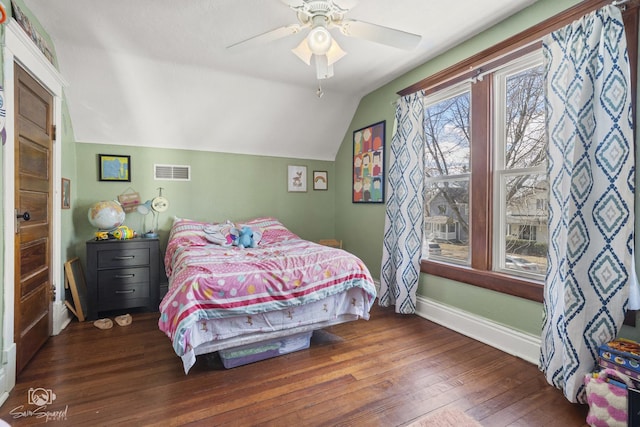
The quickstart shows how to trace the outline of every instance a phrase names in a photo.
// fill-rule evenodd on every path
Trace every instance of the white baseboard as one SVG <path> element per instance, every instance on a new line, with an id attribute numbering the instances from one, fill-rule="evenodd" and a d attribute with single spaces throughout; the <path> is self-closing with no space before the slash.
<path id="1" fill-rule="evenodd" d="M 72 319 L 72 315 L 63 301 L 56 301 L 53 305 L 53 326 L 52 335 L 57 335 L 70 323 Z"/>
<path id="2" fill-rule="evenodd" d="M 0 406 L 3 405 L 9 396 L 9 392 L 14 388 L 16 381 L 16 347 L 15 343 L 12 343 L 2 351 L 2 367 L 0 367 Z"/>
<path id="3" fill-rule="evenodd" d="M 537 365 L 539 361 L 541 338 L 537 336 L 512 329 L 488 319 L 441 303 L 434 300 L 418 296 L 417 301 L 417 314 L 422 317 L 488 345 Z"/>

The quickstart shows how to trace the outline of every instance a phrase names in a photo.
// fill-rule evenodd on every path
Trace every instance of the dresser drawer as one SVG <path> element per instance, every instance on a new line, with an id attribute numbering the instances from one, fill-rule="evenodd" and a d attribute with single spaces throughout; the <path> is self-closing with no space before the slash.
<path id="1" fill-rule="evenodd" d="M 137 275 L 136 280 L 132 278 L 126 278 L 122 279 L 116 278 L 112 280 L 107 277 L 110 275 L 100 275 L 99 279 L 98 298 L 101 306 L 104 300 L 124 300 L 134 298 L 149 298 L 149 289 L 148 272 L 140 271 L 144 274 Z M 127 276 L 123 272 L 122 276 Z M 135 269 L 126 269 L 130 271 Z"/>
<path id="2" fill-rule="evenodd" d="M 123 285 L 106 289 L 101 289 L 98 301 L 98 305 L 99 311 L 137 307 L 143 306 L 148 304 L 149 296 L 149 285 L 146 283 L 136 283 L 138 284 Z"/>
<path id="3" fill-rule="evenodd" d="M 126 268 L 98 271 L 98 288 L 100 292 L 105 288 L 117 287 L 123 285 L 129 285 L 143 282 L 148 284 L 149 280 L 149 267 L 136 267 L 132 268 Z"/>
<path id="4" fill-rule="evenodd" d="M 150 260 L 149 248 L 132 248 L 130 249 L 122 248 L 111 250 L 102 250 L 97 253 L 98 269 L 125 267 L 139 265 L 148 265 Z"/>

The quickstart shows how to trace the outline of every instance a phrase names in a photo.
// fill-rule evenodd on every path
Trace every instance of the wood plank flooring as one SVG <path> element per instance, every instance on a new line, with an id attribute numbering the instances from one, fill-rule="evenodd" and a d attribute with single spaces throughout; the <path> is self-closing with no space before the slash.
<path id="1" fill-rule="evenodd" d="M 181 361 L 174 353 L 169 340 L 157 327 L 158 313 L 134 314 L 132 325 L 104 330 L 97 329 L 89 322 L 73 322 L 59 335 L 52 338 L 23 371 L 8 399 L 0 408 L 0 418 L 15 426 L 41 424 L 84 426 L 200 425 L 209 426 L 403 426 L 426 414 L 444 407 L 457 407 L 486 426 L 584 426 L 587 406 L 570 404 L 558 390 L 548 385 L 536 366 L 416 316 L 396 315 L 393 310 L 375 305 L 369 321 L 362 320 L 332 327 L 333 339 L 313 339 L 310 348 L 275 358 L 227 370 L 213 359 L 200 358 L 188 375 L 184 374 Z M 49 389 L 56 397 L 43 411 L 33 413 L 36 406 L 29 403 L 39 397 L 46 399 Z"/>

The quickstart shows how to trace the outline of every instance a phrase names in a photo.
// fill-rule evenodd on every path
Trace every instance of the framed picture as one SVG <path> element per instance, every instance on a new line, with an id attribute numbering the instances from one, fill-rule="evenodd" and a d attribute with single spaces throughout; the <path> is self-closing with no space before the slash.
<path id="1" fill-rule="evenodd" d="M 99 181 L 131 182 L 131 167 L 130 156 L 122 155 L 115 155 L 99 154 Z"/>
<path id="2" fill-rule="evenodd" d="M 70 180 L 66 178 L 62 178 L 61 191 L 61 200 L 62 198 L 61 207 L 63 209 L 70 209 L 70 194 L 71 190 L 70 185 Z"/>
<path id="3" fill-rule="evenodd" d="M 289 192 L 307 192 L 307 166 L 299 166 L 289 165 L 288 168 L 288 180 L 287 180 Z"/>
<path id="4" fill-rule="evenodd" d="M 385 121 L 382 121 L 353 132 L 353 146 L 352 203 L 385 203 L 385 170 L 384 166 L 385 152 Z"/>
<path id="5" fill-rule="evenodd" d="M 328 188 L 328 182 L 327 171 L 313 171 L 313 189 L 316 190 L 327 190 Z"/>

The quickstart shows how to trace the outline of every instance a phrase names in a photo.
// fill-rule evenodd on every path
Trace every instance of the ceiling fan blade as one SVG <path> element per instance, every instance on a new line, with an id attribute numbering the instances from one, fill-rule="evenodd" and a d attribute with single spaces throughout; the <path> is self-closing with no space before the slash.
<path id="1" fill-rule="evenodd" d="M 416 47 L 421 40 L 422 37 L 419 35 L 366 22 L 348 19 L 344 19 L 338 26 L 344 35 L 365 39 L 390 46 L 406 50 L 410 50 Z"/>
<path id="2" fill-rule="evenodd" d="M 287 36 L 295 34 L 301 31 L 302 27 L 299 23 L 281 27 L 275 29 L 250 38 L 233 44 L 227 47 L 227 49 L 247 48 L 262 45 L 269 42 L 274 41 Z"/>
<path id="3" fill-rule="evenodd" d="M 301 0 L 281 0 L 281 2 L 292 8 L 297 8 L 303 5 L 305 1 Z"/>
<path id="4" fill-rule="evenodd" d="M 357 4 L 359 0 L 333 0 L 334 5 L 338 6 L 341 9 L 346 10 L 350 10 L 354 8 Z"/>

